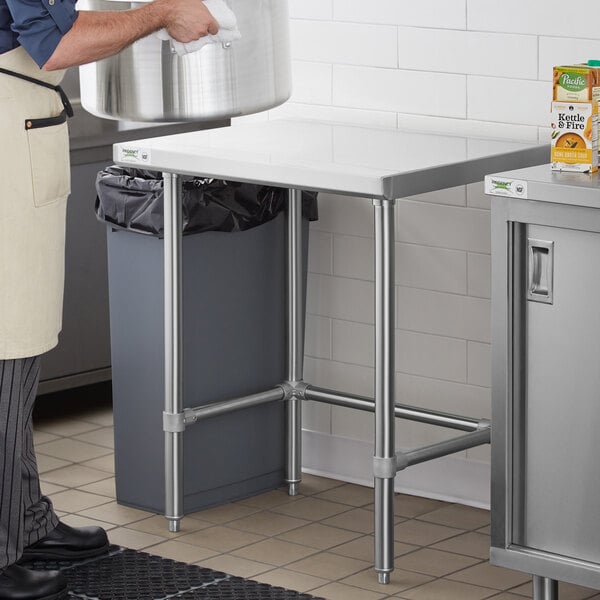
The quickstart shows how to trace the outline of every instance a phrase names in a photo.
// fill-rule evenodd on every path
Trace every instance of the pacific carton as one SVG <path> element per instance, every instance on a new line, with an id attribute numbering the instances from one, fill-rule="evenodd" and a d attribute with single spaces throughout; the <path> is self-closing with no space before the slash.
<path id="1" fill-rule="evenodd" d="M 593 101 L 600 102 L 600 68 L 584 65 L 568 65 L 554 67 L 553 88 L 553 100 L 567 102 L 586 102 Z"/>

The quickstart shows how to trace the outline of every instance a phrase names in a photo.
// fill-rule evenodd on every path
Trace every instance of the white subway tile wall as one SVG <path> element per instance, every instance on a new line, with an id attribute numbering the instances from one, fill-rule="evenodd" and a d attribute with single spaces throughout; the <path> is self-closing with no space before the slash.
<path id="1" fill-rule="evenodd" d="M 278 107 L 270 111 L 270 118 L 299 119 L 310 119 L 324 121 L 333 121 L 344 124 L 361 125 L 369 127 L 373 127 L 396 128 L 398 117 L 396 113 L 383 111 L 375 111 L 360 109 L 345 108 L 312 104 L 305 104 L 289 102 Z M 537 139 L 537 129 L 535 129 L 535 139 Z"/>
<path id="2" fill-rule="evenodd" d="M 562 64 L 570 64 L 580 62 L 583 57 L 596 58 L 600 56 L 600 40 L 557 37 L 541 37 L 539 41 L 539 67 L 538 76 L 540 80 L 552 81 L 553 67 Z"/>
<path id="3" fill-rule="evenodd" d="M 596 4 L 590 0 L 577 0 L 571 5 L 577 10 L 577 17 L 569 18 L 564 14 L 565 6 L 563 0 L 532 0 L 528 2 L 522 2 L 518 0 L 504 0 L 500 3 L 495 0 L 467 0 L 467 28 L 471 30 L 500 32 L 504 33 L 508 32 L 544 36 L 576 37 L 593 39 L 598 37 L 598 28 L 593 18 L 585 18 L 592 14 Z"/>
<path id="4" fill-rule="evenodd" d="M 421 0 L 417 2 L 412 2 L 408 0 L 371 0 L 367 2 L 360 0 L 334 0 L 334 19 L 341 21 L 350 21 L 362 23 L 379 23 L 401 25 L 443 28 L 464 29 L 466 25 L 466 0 Z M 302 0 L 292 0 L 297 2 Z"/>
<path id="5" fill-rule="evenodd" d="M 332 65 L 323 63 L 306 62 L 294 60 L 292 66 L 292 72 L 294 85 L 294 89 L 291 101 L 300 103 L 330 104 L 332 99 Z"/>
<path id="6" fill-rule="evenodd" d="M 514 123 L 528 125 L 537 125 L 541 127 L 547 124 L 549 118 L 548 114 L 552 95 L 552 81 L 537 81 L 475 76 L 468 76 L 468 96 L 469 100 L 468 117 L 478 120 Z"/>
<path id="7" fill-rule="evenodd" d="M 324 232 L 314 231 L 311 233 L 308 260 L 308 268 L 310 272 L 327 275 L 333 275 L 333 234 Z"/>
<path id="8" fill-rule="evenodd" d="M 597 22 L 597 1 L 577 0 L 577 12 L 590 18 L 561 18 L 565 4 L 556 0 L 419 0 L 291 0 L 295 92 L 292 102 L 270 112 L 269 118 L 321 119 L 390 129 L 403 128 L 524 141 L 546 140 L 553 65 L 600 58 L 600 28 Z M 484 418 L 490 417 L 490 200 L 479 183 L 401 200 L 398 204 L 396 259 L 397 297 L 397 329 L 396 361 L 398 401 Z M 320 195 L 320 220 L 312 225 L 307 310 L 306 380 L 322 386 L 364 395 L 373 394 L 373 241 L 372 208 L 369 199 Z M 305 428 L 351 439 L 371 441 L 374 418 L 370 415 L 309 402 L 305 407 Z M 399 446 L 419 445 L 446 438 L 449 433 L 435 428 L 398 422 Z M 487 448 L 462 453 L 466 460 L 489 461 Z M 386 159 L 369 150 L 375 161 Z"/>
<path id="9" fill-rule="evenodd" d="M 399 68 L 450 73 L 462 73 L 495 77 L 505 77 L 523 79 L 536 79 L 538 66 L 537 53 L 537 36 L 488 33 L 461 30 L 408 27 L 398 27 Z"/>
<path id="10" fill-rule="evenodd" d="M 333 104 L 344 107 L 359 108 L 447 117 L 462 118 L 466 117 L 466 75 L 403 70 L 386 68 L 342 65 L 333 65 Z"/>
<path id="11" fill-rule="evenodd" d="M 294 58 L 299 60 L 341 64 L 374 66 L 394 68 L 398 66 L 397 51 L 397 27 L 381 25 L 370 25 L 351 23 L 340 23 L 325 21 L 294 20 L 291 24 L 292 51 Z M 306 39 L 319 39 L 319 44 L 307 44 Z"/>
<path id="12" fill-rule="evenodd" d="M 295 1 L 290 2 L 290 13 L 292 18 L 297 19 L 317 19 L 330 20 L 333 16 L 333 0 L 302 0 L 301 2 Z"/>
<path id="13" fill-rule="evenodd" d="M 491 298 L 491 259 L 490 255 L 486 254 L 468 253 L 468 294 L 476 297 L 487 298 Z"/>

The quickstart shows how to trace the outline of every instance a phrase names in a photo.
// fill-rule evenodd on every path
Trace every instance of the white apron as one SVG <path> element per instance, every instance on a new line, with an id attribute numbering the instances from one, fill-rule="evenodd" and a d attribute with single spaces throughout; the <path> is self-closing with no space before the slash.
<path id="1" fill-rule="evenodd" d="M 14 359 L 40 355 L 57 345 L 62 322 L 66 204 L 70 188 L 70 172 L 67 124 L 45 119 L 61 115 L 63 107 L 59 94 L 53 90 L 0 73 L 0 359 Z M 22 47 L 0 55 L 0 67 L 56 85 L 64 75 L 64 71 L 46 72 L 41 70 Z"/>

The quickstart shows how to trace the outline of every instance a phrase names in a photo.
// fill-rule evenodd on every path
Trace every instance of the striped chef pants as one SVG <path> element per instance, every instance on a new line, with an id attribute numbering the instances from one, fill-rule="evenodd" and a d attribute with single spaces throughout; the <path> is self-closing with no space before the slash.
<path id="1" fill-rule="evenodd" d="M 41 494 L 33 441 L 32 416 L 40 372 L 40 356 L 28 358 L 13 360 L 0 360 L 0 566 L 0 570 L 16 562 L 21 556 L 24 547 L 33 544 L 53 530 L 59 522 L 53 510 L 51 501 Z"/>

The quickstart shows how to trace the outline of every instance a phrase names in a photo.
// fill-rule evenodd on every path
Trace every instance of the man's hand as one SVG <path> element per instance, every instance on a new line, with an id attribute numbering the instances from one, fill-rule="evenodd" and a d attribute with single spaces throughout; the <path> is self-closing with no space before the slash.
<path id="1" fill-rule="evenodd" d="M 171 37 L 180 42 L 185 43 L 194 41 L 209 34 L 215 35 L 219 30 L 219 25 L 205 5 L 201 0 L 156 0 L 157 3 L 162 3 L 168 5 L 168 10 L 165 11 L 166 17 L 164 26 Z"/>
<path id="2" fill-rule="evenodd" d="M 116 54 L 137 40 L 161 29 L 165 28 L 171 37 L 182 43 L 189 43 L 209 34 L 216 34 L 219 30 L 219 25 L 201 0 L 155 0 L 135 9 L 120 11 L 80 11 L 71 29 L 65 34 L 49 59 L 43 66 L 44 70 L 61 69 L 94 61 Z"/>

